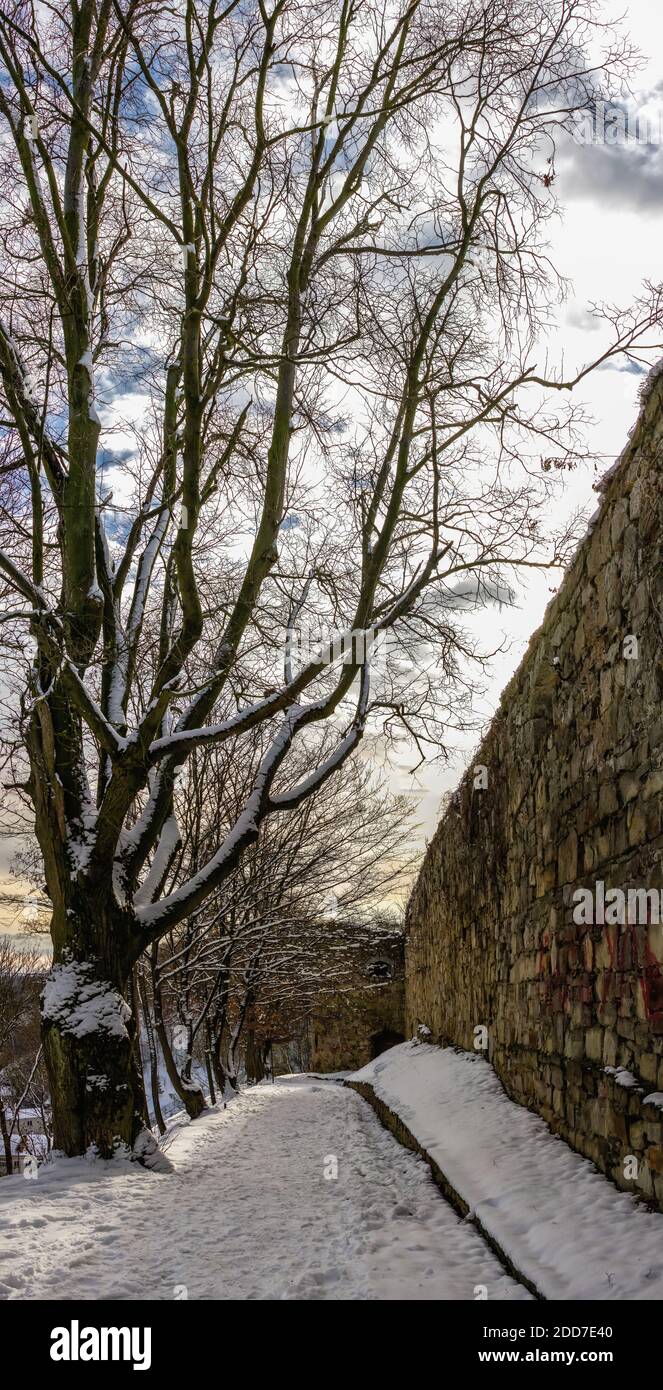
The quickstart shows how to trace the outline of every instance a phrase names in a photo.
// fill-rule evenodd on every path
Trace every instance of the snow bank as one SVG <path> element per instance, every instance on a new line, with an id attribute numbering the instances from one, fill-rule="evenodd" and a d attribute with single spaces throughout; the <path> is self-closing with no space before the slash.
<path id="1" fill-rule="evenodd" d="M 618 1190 L 590 1164 L 550 1132 L 543 1120 L 508 1099 L 489 1063 L 479 1055 L 410 1041 L 389 1050 L 349 1079 L 370 1084 L 378 1098 L 394 1111 L 431 1157 L 483 1227 L 546 1299 L 655 1300 L 663 1298 L 663 1215 L 649 1211 L 629 1194 Z"/>

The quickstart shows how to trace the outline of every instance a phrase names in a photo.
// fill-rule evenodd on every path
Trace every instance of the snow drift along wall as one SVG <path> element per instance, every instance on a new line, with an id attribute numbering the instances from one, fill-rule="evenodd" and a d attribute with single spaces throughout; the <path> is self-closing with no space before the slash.
<path id="1" fill-rule="evenodd" d="M 557 1132 L 625 1187 L 663 1206 L 663 928 L 661 924 L 663 825 L 663 376 L 654 374 L 646 387 L 639 420 L 615 469 L 604 482 L 599 512 L 518 671 L 505 691 L 492 726 L 446 811 L 426 856 L 409 906 L 406 953 L 407 1033 L 425 1023 L 435 1039 L 485 1049 L 511 1097 L 537 1110 Z"/>

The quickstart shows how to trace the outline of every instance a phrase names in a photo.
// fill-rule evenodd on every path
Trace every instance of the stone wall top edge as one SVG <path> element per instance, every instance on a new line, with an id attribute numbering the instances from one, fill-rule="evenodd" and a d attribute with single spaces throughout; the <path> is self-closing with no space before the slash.
<path id="1" fill-rule="evenodd" d="M 489 751 L 494 740 L 497 726 L 503 722 L 505 711 L 515 703 L 537 657 L 543 637 L 556 623 L 570 601 L 585 564 L 596 531 L 605 521 L 615 503 L 630 492 L 638 472 L 637 465 L 632 478 L 629 475 L 634 463 L 639 464 L 643 436 L 657 414 L 663 431 L 663 359 L 650 373 L 641 391 L 639 414 L 622 451 L 597 487 L 600 497 L 598 508 L 581 541 L 557 592 L 549 601 L 541 623 L 531 636 L 520 663 L 501 693 L 499 702 L 488 728 L 475 749 L 467 769 L 459 779 L 455 791 L 462 791 L 472 772 L 472 767 L 489 760 Z M 453 812 L 448 807 L 442 815 L 426 851 L 411 893 L 406 915 L 408 919 L 421 880 L 434 856 Z"/>

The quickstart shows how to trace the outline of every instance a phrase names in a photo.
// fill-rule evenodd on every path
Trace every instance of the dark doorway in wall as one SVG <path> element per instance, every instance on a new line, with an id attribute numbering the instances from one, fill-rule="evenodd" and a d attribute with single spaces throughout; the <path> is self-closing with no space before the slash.
<path id="1" fill-rule="evenodd" d="M 405 1041 L 404 1035 L 395 1031 L 389 1030 L 384 1030 L 371 1037 L 371 1059 L 375 1058 L 387 1050 Z"/>

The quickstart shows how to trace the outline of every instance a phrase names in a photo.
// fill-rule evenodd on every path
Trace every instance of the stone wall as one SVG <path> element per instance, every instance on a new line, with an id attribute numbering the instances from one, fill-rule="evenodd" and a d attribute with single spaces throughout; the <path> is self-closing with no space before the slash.
<path id="1" fill-rule="evenodd" d="M 663 931 L 652 903 L 641 921 L 616 923 L 579 923 L 575 889 L 661 889 L 663 837 L 663 562 L 663 377 L 656 373 L 647 385 L 638 422 L 616 467 L 604 481 L 598 514 L 520 667 L 504 693 L 493 724 L 444 815 L 428 851 L 409 906 L 406 948 L 406 1032 L 427 1024 L 435 1040 L 479 1046 L 487 1029 L 487 1053 L 510 1096 L 538 1111 L 574 1148 L 592 1159 L 620 1185 L 663 1206 Z"/>
<path id="2" fill-rule="evenodd" d="M 387 1047 L 404 1040 L 404 966 L 402 933 L 381 934 L 375 945 L 363 940 L 354 953 L 352 970 L 344 975 L 342 988 L 321 994 L 315 1004 L 307 1023 L 307 1068 L 318 1073 L 359 1069 Z"/>

